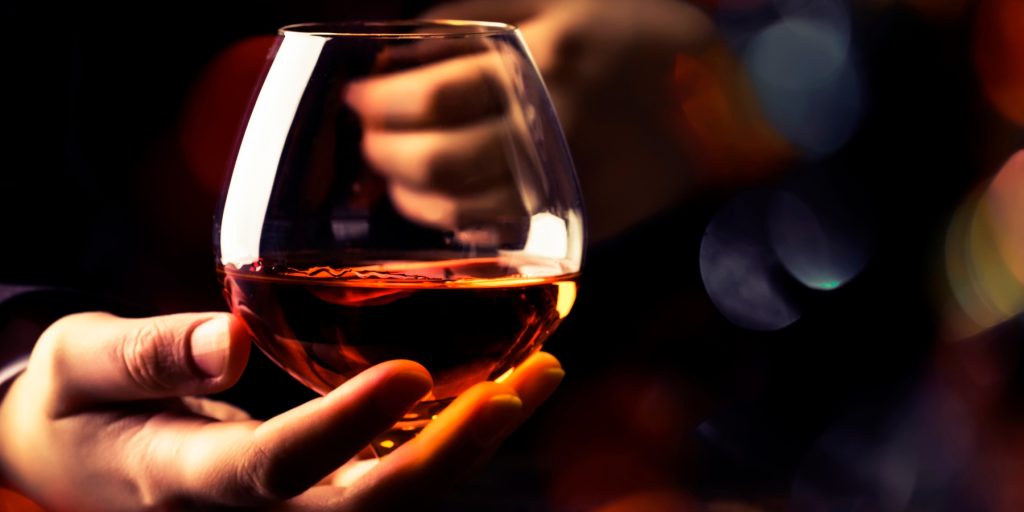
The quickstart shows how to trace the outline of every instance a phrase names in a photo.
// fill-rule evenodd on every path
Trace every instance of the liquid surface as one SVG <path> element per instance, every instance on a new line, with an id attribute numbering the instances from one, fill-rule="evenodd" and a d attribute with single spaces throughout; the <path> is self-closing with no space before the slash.
<path id="1" fill-rule="evenodd" d="M 245 322 L 259 347 L 283 369 L 312 389 L 324 394 L 370 366 L 392 359 L 411 359 L 424 365 L 434 377 L 434 389 L 424 402 L 448 401 L 477 382 L 499 378 L 537 350 L 571 308 L 576 294 L 575 274 L 559 274 L 557 267 L 528 264 L 499 257 L 431 262 L 391 262 L 341 268 L 321 264 L 270 270 L 258 265 L 222 269 L 226 296 L 234 314 Z"/>

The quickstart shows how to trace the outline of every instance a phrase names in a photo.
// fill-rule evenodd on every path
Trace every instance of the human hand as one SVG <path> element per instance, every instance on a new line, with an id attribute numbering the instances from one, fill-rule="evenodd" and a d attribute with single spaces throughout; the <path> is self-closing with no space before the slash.
<path id="1" fill-rule="evenodd" d="M 519 106 L 510 81 L 514 72 L 500 54 L 482 40 L 467 38 L 454 43 L 427 38 L 404 46 L 389 47 L 378 55 L 375 74 L 349 83 L 344 92 L 345 102 L 358 114 L 363 129 L 362 150 L 367 163 L 387 181 L 389 195 L 395 207 L 406 218 L 423 226 L 456 231 L 467 226 L 518 222 L 526 218 L 526 199 L 520 195 L 511 165 L 529 159 L 520 154 L 531 142 L 523 126 L 517 125 L 512 109 Z"/>
<path id="2" fill-rule="evenodd" d="M 40 337 L 26 371 L 15 380 L 0 406 L 0 466 L 7 481 L 51 511 L 191 510 L 221 506 L 241 506 L 275 510 L 379 510 L 409 502 L 422 503 L 478 463 L 555 388 L 563 375 L 556 359 L 546 354 L 535 355 L 502 384 L 485 382 L 466 392 L 414 439 L 387 456 L 354 482 L 340 467 L 396 421 L 431 387 L 430 377 L 420 365 L 407 361 L 392 361 L 370 368 L 330 393 L 263 422 L 250 419 L 246 413 L 226 403 L 191 396 L 224 390 L 238 380 L 248 355 L 249 342 L 243 326 L 227 314 L 207 313 L 174 315 L 141 319 L 122 319 L 106 313 L 82 313 L 59 319 Z"/>
<path id="3" fill-rule="evenodd" d="M 698 180 L 687 161 L 679 120 L 680 112 L 678 85 L 672 81 L 677 56 L 697 53 L 710 44 L 714 35 L 713 25 L 703 12 L 687 3 L 676 0 L 526 0 L 512 3 L 502 0 L 467 0 L 446 4 L 425 13 L 425 17 L 503 21 L 518 24 L 547 85 L 573 153 L 587 205 L 591 238 L 601 239 L 614 234 L 663 209 L 692 192 Z"/>

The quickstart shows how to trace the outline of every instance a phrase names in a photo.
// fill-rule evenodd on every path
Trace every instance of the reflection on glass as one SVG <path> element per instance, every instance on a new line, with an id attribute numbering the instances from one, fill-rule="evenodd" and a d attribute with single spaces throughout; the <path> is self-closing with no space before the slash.
<path id="1" fill-rule="evenodd" d="M 457 395 L 477 382 L 502 377 L 540 346 L 573 306 L 584 245 L 583 214 L 574 170 L 546 90 L 515 28 L 504 24 L 443 21 L 295 25 L 282 29 L 239 145 L 216 228 L 217 261 L 231 309 L 246 323 L 260 348 L 290 374 L 317 392 L 326 393 L 369 366 L 398 357 L 423 363 L 434 376 L 434 390 L 375 449 L 386 452 L 413 435 Z"/>

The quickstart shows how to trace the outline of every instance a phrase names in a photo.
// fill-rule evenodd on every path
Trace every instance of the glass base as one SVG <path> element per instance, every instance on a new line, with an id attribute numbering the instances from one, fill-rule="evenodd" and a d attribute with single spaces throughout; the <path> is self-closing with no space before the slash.
<path id="1" fill-rule="evenodd" d="M 405 443 L 418 435 L 429 422 L 433 419 L 455 399 L 449 398 L 447 399 L 418 403 L 405 414 L 402 419 L 391 428 L 375 438 L 370 446 L 374 454 L 379 458 L 391 453 Z"/>

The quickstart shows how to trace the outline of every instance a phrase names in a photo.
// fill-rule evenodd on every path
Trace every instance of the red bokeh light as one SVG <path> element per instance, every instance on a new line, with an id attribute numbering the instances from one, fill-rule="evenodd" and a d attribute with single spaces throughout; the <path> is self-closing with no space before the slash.
<path id="1" fill-rule="evenodd" d="M 1017 125 L 1024 126 L 1024 2 L 1017 0 L 982 0 L 978 6 L 974 37 L 974 60 L 983 91 L 995 109 L 1003 116 Z"/>
<path id="2" fill-rule="evenodd" d="M 675 505 L 690 506 L 678 482 L 687 475 L 686 461 L 690 459 L 692 447 L 686 434 L 695 426 L 697 409 L 692 389 L 673 375 L 621 371 L 590 382 L 566 393 L 575 393 L 558 411 L 557 417 L 548 430 L 543 451 L 551 456 L 553 480 L 549 489 L 548 499 L 554 509 L 591 510 L 607 506 L 609 510 L 657 510 L 657 508 L 622 508 L 635 504 L 658 504 L 665 498 Z M 666 508 L 662 510 L 688 510 Z"/>
<path id="3" fill-rule="evenodd" d="M 30 500 L 14 492 L 4 489 L 0 489 L 0 512 L 45 512 L 42 508 Z"/>
<path id="4" fill-rule="evenodd" d="M 673 79 L 680 107 L 679 129 L 691 160 L 696 168 L 700 181 L 710 186 L 740 186 L 772 176 L 792 162 L 799 154 L 771 125 L 762 113 L 751 84 L 739 62 L 724 45 L 713 45 L 702 56 L 677 55 Z"/>
<path id="5" fill-rule="evenodd" d="M 216 193 L 220 190 L 239 134 L 239 129 L 249 107 L 254 88 L 266 65 L 268 53 L 276 40 L 275 36 L 257 36 L 244 39 L 230 46 L 210 62 L 195 83 L 183 110 L 180 137 L 184 159 L 197 181 L 205 191 Z"/>

